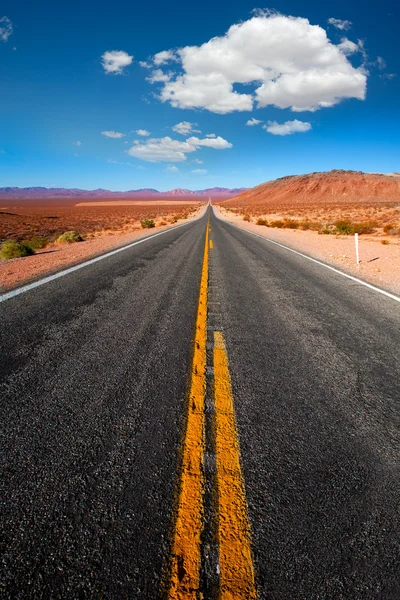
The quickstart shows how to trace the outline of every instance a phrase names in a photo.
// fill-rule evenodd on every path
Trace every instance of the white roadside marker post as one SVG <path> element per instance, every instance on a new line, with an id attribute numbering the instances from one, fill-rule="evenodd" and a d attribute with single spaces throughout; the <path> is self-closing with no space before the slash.
<path id="1" fill-rule="evenodd" d="M 358 237 L 358 233 L 355 233 L 355 239 L 356 257 L 356 264 L 359 265 L 359 246 Z"/>

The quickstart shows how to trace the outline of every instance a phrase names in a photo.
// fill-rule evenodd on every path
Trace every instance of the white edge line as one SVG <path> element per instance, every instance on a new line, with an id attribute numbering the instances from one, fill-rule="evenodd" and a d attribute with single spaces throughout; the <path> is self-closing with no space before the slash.
<path id="1" fill-rule="evenodd" d="M 196 219 L 194 219 L 189 222 L 178 225 L 152 235 L 147 236 L 129 244 L 118 248 L 114 250 L 78 264 L 32 283 L 15 289 L 0 296 L 0 303 L 50 282 L 88 266 L 142 243 L 169 232 L 188 225 L 201 218 L 200 216 Z"/>
<path id="2" fill-rule="evenodd" d="M 304 254 L 280 243 L 256 233 L 236 225 L 218 216 L 214 213 L 215 217 L 233 227 L 262 239 L 272 244 L 276 245 L 313 262 L 347 278 L 381 294 L 386 296 L 400 303 L 400 297 L 399 297 L 384 290 L 355 277 L 341 271 L 325 263 Z"/>

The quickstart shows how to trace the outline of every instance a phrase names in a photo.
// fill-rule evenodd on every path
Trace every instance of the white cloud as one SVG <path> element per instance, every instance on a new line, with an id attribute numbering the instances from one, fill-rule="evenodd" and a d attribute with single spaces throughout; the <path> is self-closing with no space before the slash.
<path id="1" fill-rule="evenodd" d="M 134 145 L 127 151 L 128 155 L 150 162 L 167 162 L 172 163 L 185 161 L 187 157 L 186 155 L 194 152 L 203 146 L 209 147 L 218 150 L 220 150 L 233 147 L 232 145 L 221 137 L 213 139 L 201 139 L 194 137 L 190 137 L 185 141 L 175 140 L 167 136 L 163 138 L 152 138 L 143 142 L 135 141 Z"/>
<path id="2" fill-rule="evenodd" d="M 256 16 L 246 21 L 232 26 L 225 35 L 213 38 L 200 46 L 186 46 L 175 51 L 173 55 L 181 64 L 183 72 L 169 73 L 169 81 L 164 81 L 159 97 L 161 101 L 168 102 L 174 107 L 185 109 L 203 108 L 215 113 L 223 114 L 235 111 L 251 111 L 255 102 L 261 107 L 272 105 L 282 108 L 290 108 L 294 111 L 314 111 L 320 108 L 332 106 L 347 98 L 365 99 L 367 72 L 361 67 L 355 69 L 346 56 L 344 50 L 349 51 L 349 44 L 342 48 L 329 40 L 325 30 L 317 25 L 311 25 L 307 19 L 259 11 Z M 250 85 L 248 93 L 235 90 L 235 84 L 252 84 L 257 85 L 254 93 Z"/>
<path id="3" fill-rule="evenodd" d="M 248 126 L 253 126 L 258 125 L 262 123 L 262 120 L 258 120 L 254 118 L 250 119 L 246 122 L 247 127 Z"/>
<path id="4" fill-rule="evenodd" d="M 165 51 L 163 51 L 158 53 L 154 55 L 153 60 L 154 64 L 158 66 L 166 63 L 170 61 L 176 61 L 177 59 L 173 51 L 169 50 Z"/>
<path id="5" fill-rule="evenodd" d="M 152 71 L 151 75 L 148 77 L 146 77 L 146 81 L 150 82 L 151 83 L 164 83 L 169 82 L 173 74 L 165 73 L 160 69 L 157 69 Z"/>
<path id="6" fill-rule="evenodd" d="M 203 175 L 207 174 L 207 170 L 203 169 L 196 169 L 191 171 L 193 174 L 202 175 Z"/>
<path id="7" fill-rule="evenodd" d="M 178 168 L 174 165 L 168 165 L 165 170 L 166 171 L 172 173 L 176 173 L 180 172 Z"/>
<path id="8" fill-rule="evenodd" d="M 219 150 L 224 149 L 232 148 L 232 144 L 223 138 L 219 136 L 215 138 L 200 139 L 196 137 L 191 137 L 186 140 L 189 144 L 192 144 L 197 147 L 200 146 L 208 147 Z"/>
<path id="9" fill-rule="evenodd" d="M 115 50 L 111 51 L 106 51 L 102 56 L 102 64 L 104 71 L 108 74 L 123 74 L 125 68 L 131 64 L 133 60 L 133 56 L 130 56 L 127 52 L 120 50 Z"/>
<path id="10" fill-rule="evenodd" d="M 11 21 L 8 17 L 4 16 L 0 19 L 0 40 L 4 42 L 7 42 L 10 36 L 12 35 L 13 31 L 13 26 Z"/>
<path id="11" fill-rule="evenodd" d="M 295 133 L 306 132 L 311 130 L 311 124 L 307 122 L 303 122 L 298 120 L 294 120 L 292 121 L 287 121 L 284 123 L 280 124 L 275 121 L 268 121 L 268 124 L 262 126 L 267 132 L 276 135 L 283 136 L 290 135 Z"/>
<path id="12" fill-rule="evenodd" d="M 198 124 L 196 123 L 191 123 L 186 121 L 182 121 L 172 127 L 172 130 L 179 134 L 183 135 L 187 135 L 193 132 L 200 133 L 202 132 L 193 128 Z"/>
<path id="13" fill-rule="evenodd" d="M 136 134 L 138 134 L 140 136 L 146 137 L 150 135 L 150 132 L 146 130 L 142 129 L 138 129 L 137 131 L 136 129 Z"/>
<path id="14" fill-rule="evenodd" d="M 328 18 L 328 23 L 332 25 L 337 29 L 346 31 L 350 29 L 352 25 L 352 22 L 348 20 L 344 20 L 333 18 Z"/>
<path id="15" fill-rule="evenodd" d="M 132 163 L 126 162 L 116 161 L 118 160 L 113 159 L 109 159 L 108 158 L 107 163 L 112 164 L 117 164 L 127 166 L 133 167 Z"/>
<path id="16" fill-rule="evenodd" d="M 204 161 L 198 159 L 194 159 L 192 162 L 196 164 L 204 164 Z"/>
<path id="17" fill-rule="evenodd" d="M 206 134 L 206 136 L 204 137 L 209 138 L 215 138 L 216 136 L 216 134 L 212 133 L 210 134 Z"/>
<path id="18" fill-rule="evenodd" d="M 119 132 L 111 131 L 103 131 L 100 133 L 106 137 L 114 139 L 119 139 L 126 136 L 125 135 L 125 134 Z"/>
<path id="19" fill-rule="evenodd" d="M 74 145 L 79 146 L 83 145 L 82 144 L 82 142 L 81 141 L 78 141 L 74 142 Z"/>
<path id="20" fill-rule="evenodd" d="M 139 65 L 143 68 L 149 68 L 147 69 L 151 68 L 151 64 L 149 62 L 145 61 L 139 61 Z"/>
<path id="21" fill-rule="evenodd" d="M 356 52 L 362 51 L 359 45 L 346 38 L 342 38 L 341 42 L 338 46 L 339 49 L 346 55 L 350 55 Z"/>
<path id="22" fill-rule="evenodd" d="M 383 70 L 387 67 L 386 62 L 381 56 L 378 56 L 376 62 L 376 64 L 379 70 Z"/>

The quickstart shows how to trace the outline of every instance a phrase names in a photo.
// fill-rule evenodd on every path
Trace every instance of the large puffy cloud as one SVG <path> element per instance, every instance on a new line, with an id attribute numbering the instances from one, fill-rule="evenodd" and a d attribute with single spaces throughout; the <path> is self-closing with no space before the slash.
<path id="1" fill-rule="evenodd" d="M 275 135 L 283 136 L 290 135 L 296 133 L 306 132 L 311 130 L 311 124 L 307 122 L 303 122 L 298 120 L 291 121 L 287 121 L 284 123 L 280 124 L 275 121 L 269 121 L 267 125 L 263 125 L 263 128 L 269 133 Z"/>
<path id="2" fill-rule="evenodd" d="M 115 50 L 111 51 L 106 51 L 102 56 L 102 64 L 104 71 L 108 74 L 123 74 L 125 68 L 131 64 L 133 60 L 133 56 L 130 56 L 127 52 L 120 50 Z"/>
<path id="3" fill-rule="evenodd" d="M 13 31 L 13 26 L 11 21 L 8 17 L 4 16 L 0 19 L 0 40 L 4 42 L 7 42 L 10 36 L 12 35 Z"/>
<path id="4" fill-rule="evenodd" d="M 305 18 L 290 17 L 278 14 L 261 13 L 245 22 L 232 26 L 224 36 L 214 38 L 200 46 L 187 46 L 176 51 L 172 54 L 181 64 L 183 72 L 170 74 L 170 80 L 164 83 L 160 96 L 161 100 L 179 108 L 204 108 L 212 112 L 224 114 L 234 111 L 251 111 L 255 101 L 262 107 L 269 105 L 296 110 L 314 110 L 336 104 L 345 98 L 365 99 L 366 73 L 362 68 L 354 68 L 345 55 L 356 51 L 356 45 L 352 46 L 348 39 L 342 46 L 333 44 L 328 38 L 324 29 L 312 24 Z M 249 90 L 235 90 L 235 84 L 248 84 Z M 256 85 L 255 94 L 251 84 Z"/>
<path id="5" fill-rule="evenodd" d="M 189 138 L 185 141 L 175 140 L 167 136 L 163 138 L 154 138 L 150 139 L 145 142 L 137 142 L 126 152 L 130 155 L 148 162 L 167 162 L 171 163 L 178 162 L 182 162 L 187 159 L 186 155 L 194 152 L 203 146 L 209 147 L 215 149 L 220 150 L 233 147 L 232 145 L 221 137 L 210 139 L 201 139 L 194 137 Z"/>

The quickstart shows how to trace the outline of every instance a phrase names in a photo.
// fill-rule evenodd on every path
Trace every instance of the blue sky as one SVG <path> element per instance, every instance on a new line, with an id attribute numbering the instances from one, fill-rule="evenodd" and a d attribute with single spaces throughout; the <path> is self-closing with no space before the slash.
<path id="1" fill-rule="evenodd" d="M 1 121 L 0 154 L 0 186 L 52 186 L 124 190 L 148 187 L 166 190 L 176 187 L 195 189 L 218 186 L 247 188 L 280 176 L 339 168 L 383 172 L 400 171 L 399 144 L 400 51 L 396 29 L 400 11 L 398 3 L 386 0 L 360 5 L 359 1 L 315 2 L 276 1 L 270 11 L 261 10 L 252 2 L 179 1 L 138 3 L 122 0 L 114 5 L 98 0 L 60 2 L 3 0 L 0 10 L 0 109 Z M 254 118 L 261 123 L 245 125 Z"/>

